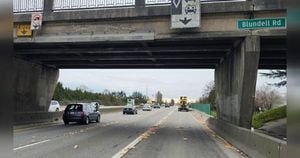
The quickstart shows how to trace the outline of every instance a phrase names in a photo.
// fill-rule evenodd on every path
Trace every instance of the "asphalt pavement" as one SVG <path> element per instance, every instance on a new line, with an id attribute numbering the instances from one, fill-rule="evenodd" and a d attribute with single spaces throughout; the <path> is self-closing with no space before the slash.
<path id="1" fill-rule="evenodd" d="M 14 157 L 21 158 L 91 158 L 99 157 L 100 158 L 122 157 L 131 158 L 235 158 L 242 157 L 237 151 L 230 147 L 225 143 L 214 137 L 200 124 L 191 112 L 178 112 L 174 106 L 170 108 L 153 109 L 153 111 L 143 111 L 139 110 L 137 115 L 124 115 L 120 112 L 103 114 L 100 123 L 92 123 L 88 125 L 83 125 L 75 123 L 65 126 L 62 121 L 54 124 L 36 127 L 14 130 Z"/>

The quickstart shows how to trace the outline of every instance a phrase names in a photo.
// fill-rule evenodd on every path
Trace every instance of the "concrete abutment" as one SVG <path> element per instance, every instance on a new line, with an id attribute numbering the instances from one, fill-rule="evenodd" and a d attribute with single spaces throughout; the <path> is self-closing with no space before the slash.
<path id="1" fill-rule="evenodd" d="M 216 90 L 217 104 L 218 118 L 220 119 L 245 128 L 251 128 L 252 116 L 254 107 L 255 91 L 257 76 L 257 72 L 259 63 L 260 49 L 260 36 L 247 36 L 232 50 L 217 67 L 215 70 L 215 80 Z"/>
<path id="2" fill-rule="evenodd" d="M 14 99 L 14 114 L 26 112 L 43 112 L 47 111 L 55 89 L 59 74 L 59 70 L 57 69 L 48 67 L 21 59 L 17 58 L 14 58 L 12 71 L 14 71 L 13 81 Z"/>

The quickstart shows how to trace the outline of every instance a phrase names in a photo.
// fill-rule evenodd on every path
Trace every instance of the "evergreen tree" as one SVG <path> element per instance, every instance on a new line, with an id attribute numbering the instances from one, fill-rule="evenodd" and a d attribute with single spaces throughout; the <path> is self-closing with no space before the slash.
<path id="1" fill-rule="evenodd" d="M 270 72 L 266 73 L 260 73 L 260 75 L 270 78 L 274 79 L 275 78 L 279 78 L 281 81 L 277 83 L 268 84 L 271 85 L 278 87 L 286 86 L 287 82 L 287 74 L 286 70 L 270 70 Z"/>

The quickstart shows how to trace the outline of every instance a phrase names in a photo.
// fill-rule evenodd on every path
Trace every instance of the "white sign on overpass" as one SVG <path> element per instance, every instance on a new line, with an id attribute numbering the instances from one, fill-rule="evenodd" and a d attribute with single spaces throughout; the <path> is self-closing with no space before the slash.
<path id="1" fill-rule="evenodd" d="M 200 7 L 200 0 L 172 0 L 171 3 L 171 28 L 191 28 L 200 27 L 200 12 L 201 14 Z"/>

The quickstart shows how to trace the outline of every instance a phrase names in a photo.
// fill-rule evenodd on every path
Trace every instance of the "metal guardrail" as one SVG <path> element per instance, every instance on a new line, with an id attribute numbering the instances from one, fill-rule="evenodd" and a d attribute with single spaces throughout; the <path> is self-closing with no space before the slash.
<path id="1" fill-rule="evenodd" d="M 145 4 L 148 5 L 161 5 L 159 4 L 169 5 L 171 4 L 171 0 L 145 0 Z M 236 2 L 247 1 L 245 0 L 200 0 L 202 4 L 203 3 L 219 3 L 232 2 Z"/>
<path id="2" fill-rule="evenodd" d="M 145 4 L 148 5 L 164 4 L 170 4 L 171 2 L 171 0 L 145 0 Z"/>
<path id="3" fill-rule="evenodd" d="M 44 4 L 44 0 L 13 0 L 13 11 L 14 13 L 27 12 L 34 12 L 43 11 Z"/>
<path id="4" fill-rule="evenodd" d="M 79 9 L 87 9 L 96 8 L 115 7 L 131 6 L 135 5 L 135 0 L 54 0 L 54 3 L 53 10 L 60 10 Z"/>

